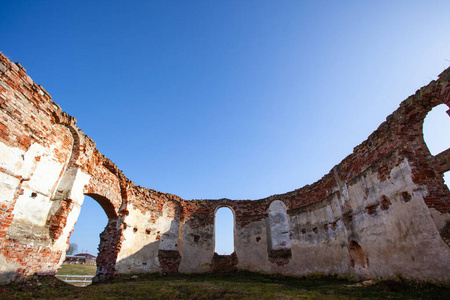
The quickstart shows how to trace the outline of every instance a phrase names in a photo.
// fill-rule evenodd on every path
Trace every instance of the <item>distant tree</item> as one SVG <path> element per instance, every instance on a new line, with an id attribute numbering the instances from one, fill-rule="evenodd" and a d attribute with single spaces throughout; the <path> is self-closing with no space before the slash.
<path id="1" fill-rule="evenodd" d="M 78 246 L 76 243 L 70 243 L 69 246 L 68 250 L 66 252 L 67 255 L 70 255 L 75 254 L 76 250 L 77 252 Z"/>

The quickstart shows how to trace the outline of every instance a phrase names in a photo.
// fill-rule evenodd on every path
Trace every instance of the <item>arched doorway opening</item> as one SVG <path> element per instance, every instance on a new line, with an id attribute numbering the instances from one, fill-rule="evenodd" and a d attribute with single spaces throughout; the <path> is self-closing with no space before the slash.
<path id="1" fill-rule="evenodd" d="M 86 195 L 76 224 L 73 232 L 70 238 L 70 243 L 78 245 L 76 253 L 87 253 L 96 256 L 98 255 L 98 248 L 100 241 L 100 233 L 104 231 L 105 227 L 108 222 L 108 217 L 99 203 L 89 196 Z"/>
<path id="2" fill-rule="evenodd" d="M 113 211 L 112 205 L 103 197 L 94 194 L 90 195 L 85 195 L 74 229 L 69 240 L 69 247 L 66 253 L 66 258 L 56 276 L 70 284 L 81 286 L 85 286 L 91 283 L 94 276 L 98 273 L 97 258 L 99 254 L 101 240 L 101 236 L 106 230 L 111 220 L 111 217 L 115 218 L 114 214 L 110 215 Z"/>

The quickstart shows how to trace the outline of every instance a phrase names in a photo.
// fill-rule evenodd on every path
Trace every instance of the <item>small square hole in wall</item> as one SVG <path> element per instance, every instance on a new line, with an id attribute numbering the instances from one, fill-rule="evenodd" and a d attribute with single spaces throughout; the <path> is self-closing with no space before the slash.
<path id="1" fill-rule="evenodd" d="M 382 210 L 388 210 L 390 205 L 391 205 L 391 202 L 387 196 L 383 195 L 381 198 L 381 201 L 380 206 Z"/>
<path id="2" fill-rule="evenodd" d="M 405 191 L 406 192 L 402 192 L 401 194 L 401 198 L 403 202 L 408 202 L 410 201 L 412 197 L 409 193 Z"/>

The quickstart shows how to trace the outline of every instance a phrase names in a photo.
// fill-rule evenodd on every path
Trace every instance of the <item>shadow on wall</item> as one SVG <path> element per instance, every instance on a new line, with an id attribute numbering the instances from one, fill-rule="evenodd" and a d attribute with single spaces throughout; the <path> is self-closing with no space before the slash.
<path id="1" fill-rule="evenodd" d="M 144 273 L 151 272 L 174 273 L 178 273 L 178 269 L 181 262 L 181 256 L 178 250 L 160 250 L 160 240 L 149 243 L 136 252 L 117 262 L 117 270 L 121 273 L 137 273 L 141 272 Z"/>
<path id="2" fill-rule="evenodd" d="M 0 282 L 3 284 L 8 284 L 15 280 L 15 279 L 19 273 L 18 272 L 4 271 L 0 271 Z"/>
<path id="3" fill-rule="evenodd" d="M 237 265 L 237 257 L 235 253 L 231 255 L 217 255 L 212 247 L 208 247 L 206 244 L 214 245 L 214 236 L 208 234 L 208 230 L 184 235 L 182 230 L 183 226 L 180 226 L 181 212 L 181 208 L 177 203 L 169 201 L 163 207 L 162 215 L 156 221 L 151 229 L 147 229 L 143 232 L 137 228 L 128 228 L 124 234 L 128 237 L 133 234 L 138 235 L 132 238 L 138 240 L 147 239 L 148 243 L 134 253 L 124 258 L 117 262 L 117 270 L 121 273 L 150 272 L 178 273 L 182 258 L 181 256 L 183 243 L 187 243 L 191 249 L 186 251 L 193 251 L 188 255 L 193 257 L 203 255 L 199 258 L 202 263 L 202 267 L 195 266 L 196 271 L 208 272 L 217 269 L 236 269 Z M 201 217 L 205 212 L 200 209 L 193 213 L 197 218 L 205 220 L 210 218 Z M 190 264 L 190 257 L 185 257 L 185 263 Z M 206 212 L 213 214 L 215 206 Z"/>
<path id="4" fill-rule="evenodd" d="M 180 229 L 180 222 L 181 208 L 179 204 L 173 201 L 169 201 L 163 206 L 162 213 L 156 221 L 147 228 L 139 228 L 139 225 L 131 226 L 127 226 L 123 233 L 131 243 L 135 242 L 134 246 L 128 245 L 128 250 L 136 246 L 139 250 L 128 256 L 117 261 L 117 272 L 122 273 L 150 272 L 177 273 L 181 260 L 181 240 L 182 232 Z"/>
<path id="5" fill-rule="evenodd" d="M 109 255 L 109 259 L 102 262 L 110 268 L 103 274 L 114 274 L 116 264 L 120 273 L 139 272 L 158 272 L 171 273 L 178 272 L 181 261 L 181 244 L 180 235 L 189 240 L 192 236 L 193 242 L 197 243 L 200 238 L 199 234 L 191 234 L 184 236 L 180 230 L 180 222 L 177 208 L 173 208 L 171 212 L 166 212 L 164 207 L 159 223 L 153 224 L 156 229 L 153 233 L 139 232 L 137 228 L 125 228 L 127 236 L 131 236 L 133 241 L 142 237 L 149 242 L 132 254 L 115 263 L 120 246 L 122 233 L 122 228 L 118 222 L 116 226 L 117 234 L 118 239 L 112 242 L 110 236 L 104 245 L 110 245 L 110 252 L 104 251 Z M 292 257 L 290 243 L 288 218 L 286 205 L 281 201 L 273 201 L 269 210 L 267 228 L 268 252 L 269 260 L 281 266 L 288 264 Z M 207 227 L 214 218 L 213 208 L 224 205 L 233 207 L 233 211 L 241 206 L 238 202 L 232 203 L 225 202 L 209 202 L 199 210 L 192 213 L 192 217 L 195 221 L 187 220 L 188 225 L 193 224 L 192 228 Z M 369 261 L 365 253 L 359 244 L 354 240 L 349 242 L 348 249 L 350 264 L 354 270 L 362 274 L 368 274 Z M 300 195 L 305 194 L 310 190 L 318 189 L 318 183 L 326 186 L 331 181 L 329 190 L 321 189 L 315 201 L 323 201 L 331 189 L 336 187 L 334 176 L 328 175 L 329 181 L 323 180 L 310 187 L 304 188 L 291 197 L 282 195 L 284 201 L 286 199 L 300 208 L 308 203 L 303 202 Z M 352 173 L 361 174 L 361 169 L 352 170 L 353 161 L 358 161 L 356 157 L 359 152 L 339 164 L 343 169 L 347 167 L 350 171 L 347 176 L 346 185 L 351 178 Z M 349 227 L 353 226 L 351 211 L 344 217 L 343 221 L 348 230 L 354 231 Z M 410 201 L 411 195 L 405 192 L 400 195 L 405 203 Z M 253 221 L 254 215 L 253 209 L 257 209 L 257 202 L 253 202 L 252 214 L 246 222 Z M 382 209 L 389 207 L 389 199 L 383 199 L 381 203 Z M 245 212 L 239 211 L 235 220 L 244 219 Z M 367 208 L 369 214 L 373 214 L 377 207 L 371 206 Z M 420 130 L 412 130 L 414 138 L 420 135 Z M 412 155 L 412 150 L 405 147 L 405 155 Z M 381 129 L 374 135 L 373 141 L 379 135 L 384 134 Z M 371 166 L 376 166 L 374 161 L 368 160 L 366 162 Z M 426 158 L 429 154 L 421 150 L 421 155 Z M 366 157 L 372 157 L 375 153 L 368 152 Z M 212 251 L 206 254 L 214 258 L 214 252 Z M 365 144 L 372 147 L 372 139 Z M 431 168 L 423 168 L 422 172 L 428 172 Z M 215 243 L 208 236 L 206 242 Z M 410 130 L 410 126 L 404 126 L 404 131 Z M 408 118 L 414 119 L 420 117 L 415 115 Z M 143 236 L 132 237 L 133 234 L 139 234 Z M 103 272 L 99 265 L 99 275 Z M 385 151 L 392 151 L 397 150 L 389 148 Z M 433 178 L 437 174 L 431 172 Z M 160 236 L 158 230 L 164 232 Z M 198 253 L 190 253 L 194 257 Z M 421 127 L 415 122 L 416 128 Z M 381 155 L 391 155 L 387 152 Z M 371 258 L 372 265 L 374 260 Z"/>
<path id="6" fill-rule="evenodd" d="M 179 237 L 183 234 L 180 230 L 181 209 L 180 205 L 176 202 L 172 201 L 168 201 L 163 207 L 162 213 L 162 217 L 159 218 L 159 230 L 157 231 L 157 235 L 155 239 L 160 241 L 159 250 L 169 250 L 171 251 L 180 250 L 181 246 L 180 239 Z"/>
<path id="7" fill-rule="evenodd" d="M 164 211 L 163 216 L 171 218 L 169 228 L 165 230 L 165 232 L 161 234 L 159 241 L 158 250 L 158 257 L 159 265 L 161 272 L 166 273 L 177 273 L 181 260 L 180 249 L 181 251 L 181 241 L 180 236 L 182 236 L 182 232 L 180 229 L 180 207 L 177 202 L 169 201 L 163 208 Z"/>

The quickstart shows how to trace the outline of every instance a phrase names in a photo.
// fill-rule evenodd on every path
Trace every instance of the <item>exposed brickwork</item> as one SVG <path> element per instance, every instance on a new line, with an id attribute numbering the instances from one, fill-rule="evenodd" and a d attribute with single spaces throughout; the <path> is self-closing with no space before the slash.
<path id="1" fill-rule="evenodd" d="M 113 277 L 116 273 L 115 265 L 116 263 L 118 252 L 120 251 L 123 238 L 122 232 L 125 226 L 122 224 L 120 219 L 112 220 L 110 219 L 108 224 L 104 231 L 100 236 L 100 240 L 99 253 L 96 260 L 98 269 L 96 277 L 94 277 L 93 282 L 100 282 L 108 280 Z"/>
<path id="2" fill-rule="evenodd" d="M 48 221 L 47 222 L 48 227 L 49 225 L 50 236 L 53 241 L 57 240 L 61 234 L 64 227 L 65 227 L 67 219 L 68 214 L 72 208 L 72 202 L 69 198 L 68 200 L 62 202 L 59 207 L 56 213 L 50 217 Z"/>
<path id="3" fill-rule="evenodd" d="M 51 131 L 52 120 L 51 116 L 57 106 L 51 99 L 50 95 L 40 86 L 34 83 L 26 73 L 25 69 L 10 61 L 1 54 L 0 62 L 4 67 L 2 73 L 2 81 L 0 84 L 0 106 L 3 113 L 0 119 L 0 140 L 9 145 L 19 147 L 20 149 L 27 150 L 31 143 L 44 140 L 47 133 Z"/>
<path id="4" fill-rule="evenodd" d="M 270 250 L 269 253 L 269 261 L 278 265 L 278 266 L 282 266 L 287 264 L 290 260 L 292 258 L 292 254 L 291 249 L 283 249 L 279 250 Z"/>
<path id="5" fill-rule="evenodd" d="M 159 250 L 158 253 L 158 258 L 160 265 L 162 274 L 163 273 L 178 273 L 178 269 L 181 262 L 181 256 L 179 252 L 177 251 Z"/>
<path id="6" fill-rule="evenodd" d="M 2 110 L 0 117 L 0 141 L 11 147 L 16 147 L 26 152 L 33 143 L 39 144 L 46 148 L 53 144 L 58 143 L 54 150 L 54 158 L 65 166 L 60 173 L 60 179 L 68 166 L 79 166 L 88 173 L 93 173 L 93 183 L 86 187 L 86 193 L 91 193 L 105 207 L 110 217 L 116 215 L 122 203 L 121 192 L 117 175 L 110 172 L 112 163 L 99 153 L 95 148 L 95 144 L 76 127 L 76 119 L 61 111 L 58 105 L 53 102 L 50 96 L 43 88 L 32 81 L 25 73 L 25 69 L 18 64 L 12 63 L 5 56 L 0 55 L 1 68 L 0 95 L 0 106 Z M 6 257 L 18 262 L 19 267 L 17 276 L 34 274 L 41 271 L 42 265 L 57 266 L 62 253 L 51 251 L 52 243 L 57 240 L 66 224 L 67 216 L 73 206 L 71 199 L 64 199 L 54 202 L 55 206 L 46 223 L 49 240 L 41 239 L 39 245 L 34 247 L 16 240 L 8 240 L 7 233 L 14 218 L 13 212 L 15 203 L 18 197 L 23 194 L 23 187 L 30 179 L 2 168 L 2 172 L 10 175 L 20 180 L 20 184 L 17 186 L 15 196 L 9 201 L 0 204 L 0 253 Z M 56 271 L 50 267 L 50 273 Z M 39 163 L 40 155 L 35 160 Z M 58 182 L 55 182 L 54 191 Z M 43 251 L 42 245 L 46 245 Z M 105 196 L 110 197 L 107 201 Z"/>
<path id="7" fill-rule="evenodd" d="M 212 259 L 210 271 L 235 271 L 237 270 L 238 260 L 237 256 L 235 252 L 234 252 L 230 255 L 220 255 L 216 253 L 214 253 L 214 255 Z"/>

